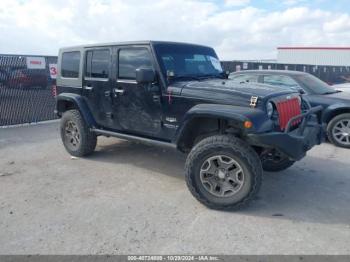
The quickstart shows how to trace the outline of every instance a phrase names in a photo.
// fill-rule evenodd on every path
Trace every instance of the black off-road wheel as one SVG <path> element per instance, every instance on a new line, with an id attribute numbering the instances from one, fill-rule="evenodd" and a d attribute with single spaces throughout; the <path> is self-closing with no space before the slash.
<path id="1" fill-rule="evenodd" d="M 227 210 L 236 210 L 248 204 L 256 195 L 260 189 L 263 170 L 262 169 L 261 162 L 257 154 L 248 144 L 236 137 L 225 135 L 216 135 L 204 139 L 195 145 L 189 154 L 186 161 L 185 170 L 187 186 L 194 197 L 203 204 L 212 209 Z"/>
<path id="2" fill-rule="evenodd" d="M 97 142 L 97 138 L 96 134 L 90 131 L 87 125 L 78 110 L 69 110 L 63 113 L 61 120 L 60 128 L 61 138 L 65 148 L 72 156 L 81 157 L 86 156 L 92 153 L 95 149 Z"/>
<path id="3" fill-rule="evenodd" d="M 346 113 L 337 116 L 332 119 L 329 123 L 327 128 L 328 138 L 330 142 L 339 147 L 348 148 L 350 148 L 350 113 Z"/>
<path id="4" fill-rule="evenodd" d="M 276 150 L 272 150 L 270 151 L 262 154 L 261 157 L 262 166 L 264 171 L 273 172 L 283 171 L 284 170 L 292 166 L 292 165 L 296 162 L 291 160 L 286 156 L 282 153 Z"/>

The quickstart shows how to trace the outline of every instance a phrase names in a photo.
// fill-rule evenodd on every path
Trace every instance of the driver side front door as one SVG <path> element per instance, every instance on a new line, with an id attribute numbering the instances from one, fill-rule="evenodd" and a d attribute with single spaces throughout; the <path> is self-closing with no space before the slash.
<path id="1" fill-rule="evenodd" d="M 161 104 L 161 91 L 159 81 L 154 81 L 153 83 L 141 84 L 136 82 L 136 69 L 141 68 L 149 68 L 154 69 L 153 59 L 150 50 L 148 46 L 138 46 L 136 47 L 120 47 L 116 48 L 117 60 L 117 78 L 115 87 L 112 92 L 113 94 L 113 110 L 117 121 L 123 132 L 140 135 L 149 136 L 158 136 L 161 131 L 161 119 L 162 115 Z"/>

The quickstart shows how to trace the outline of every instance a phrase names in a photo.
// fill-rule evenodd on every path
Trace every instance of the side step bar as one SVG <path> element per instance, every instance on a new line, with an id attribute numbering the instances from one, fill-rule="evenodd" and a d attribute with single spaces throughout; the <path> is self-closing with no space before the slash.
<path id="1" fill-rule="evenodd" d="M 134 141 L 146 144 L 153 145 L 161 146 L 171 148 L 176 149 L 176 145 L 172 143 L 156 140 L 151 139 L 137 136 L 110 131 L 100 129 L 92 128 L 90 130 L 95 133 L 107 136 L 110 136 L 122 139 Z"/>

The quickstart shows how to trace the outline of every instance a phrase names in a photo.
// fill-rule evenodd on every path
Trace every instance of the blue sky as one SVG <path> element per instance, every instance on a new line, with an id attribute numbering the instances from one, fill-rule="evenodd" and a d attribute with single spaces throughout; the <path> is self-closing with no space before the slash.
<path id="1" fill-rule="evenodd" d="M 340 12 L 344 11 L 344 7 L 346 7 L 348 12 L 350 10 L 349 5 L 349 1 L 347 0 L 337 0 L 333 1 L 325 0 L 316 0 L 312 1 L 306 0 L 294 0 L 288 1 L 268 0 L 264 0 L 260 1 L 256 0 L 254 0 L 250 2 L 253 4 L 251 5 L 261 8 L 269 10 L 282 10 L 286 8 L 286 7 L 295 6 L 305 6 L 310 8 L 311 9 L 321 9 L 336 12 Z"/>
<path id="2" fill-rule="evenodd" d="M 307 7 L 311 9 L 321 9 L 334 12 L 350 12 L 350 4 L 349 0 L 336 0 L 332 1 L 328 0 L 285 0 L 252 0 L 248 1 L 250 6 L 253 6 L 257 8 L 266 10 L 271 11 L 279 11 L 284 10 L 289 7 L 298 6 L 303 6 Z M 228 8 L 225 5 L 225 1 L 221 0 L 210 0 L 219 5 L 223 8 Z M 230 7 L 232 8 L 238 8 L 237 7 Z"/>
<path id="3" fill-rule="evenodd" d="M 2 35 L 0 39 L 0 53 L 37 54 L 56 55 L 60 47 L 88 43 L 108 42 L 138 40 L 165 40 L 197 43 L 212 46 L 216 49 L 221 59 L 229 60 L 240 59 L 272 59 L 276 57 L 276 47 L 282 46 L 350 46 L 350 9 L 349 0 L 316 0 L 312 1 L 300 0 L 160 0 L 60 0 L 2 0 L 0 7 L 0 28 Z"/>

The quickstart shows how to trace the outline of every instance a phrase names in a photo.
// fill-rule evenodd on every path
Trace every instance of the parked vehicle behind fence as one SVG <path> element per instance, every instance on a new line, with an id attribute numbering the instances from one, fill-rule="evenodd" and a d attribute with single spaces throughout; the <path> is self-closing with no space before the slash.
<path id="1" fill-rule="evenodd" d="M 311 106 L 316 106 L 320 105 L 324 108 L 323 115 L 323 121 L 327 126 L 327 132 L 329 140 L 335 145 L 341 147 L 350 148 L 350 94 L 336 89 L 312 75 L 307 73 L 295 71 L 281 70 L 247 70 L 229 74 L 229 78 L 235 82 L 245 85 L 246 84 L 263 83 L 275 86 L 278 91 L 280 87 L 301 92 L 306 99 L 310 102 Z"/>
<path id="2" fill-rule="evenodd" d="M 46 89 L 48 85 L 48 78 L 46 70 L 34 69 L 13 69 L 9 74 L 8 78 L 6 82 L 6 87 L 11 88 L 17 88 L 25 90 L 27 89 L 36 88 Z"/>
<path id="3" fill-rule="evenodd" d="M 236 209 L 246 204 L 254 198 L 261 185 L 263 170 L 278 171 L 288 168 L 296 161 L 304 157 L 313 146 L 320 144 L 323 138 L 322 126 L 317 115 L 323 107 L 302 108 L 303 100 L 297 91 L 254 83 L 241 85 L 228 80 L 213 49 L 205 46 L 180 43 L 146 41 L 122 43 L 89 45 L 60 49 L 58 61 L 56 112 L 61 119 L 60 131 L 63 144 L 71 155 L 81 157 L 91 154 L 95 149 L 98 136 L 110 136 L 175 148 L 188 154 L 185 166 L 186 181 L 189 189 L 195 198 L 208 207 L 218 209 Z M 154 159 L 153 165 L 158 165 L 158 159 Z"/>

